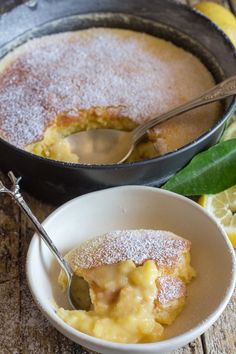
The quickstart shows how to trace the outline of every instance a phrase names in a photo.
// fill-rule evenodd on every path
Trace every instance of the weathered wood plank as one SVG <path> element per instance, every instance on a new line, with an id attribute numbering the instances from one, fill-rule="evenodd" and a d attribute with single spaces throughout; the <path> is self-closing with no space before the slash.
<path id="1" fill-rule="evenodd" d="M 183 347 L 175 351 L 173 351 L 169 354 L 200 354 L 204 353 L 203 347 L 202 344 L 201 338 L 199 337 L 194 341 Z"/>
<path id="2" fill-rule="evenodd" d="M 0 350 L 1 354 L 8 354 L 13 353 L 18 354 L 21 346 L 19 332 L 20 334 L 20 292 L 19 269 L 19 262 L 20 242 L 19 233 L 20 229 L 19 222 L 19 210 L 8 196 L 0 194 Z M 4 184 L 8 182 L 6 176 L 0 172 L 0 179 Z"/>
<path id="3" fill-rule="evenodd" d="M 20 228 L 19 223 L 19 210 L 17 207 L 7 195 L 0 194 L 0 283 L 4 282 L 17 277 L 19 272 L 19 266 L 18 261 L 20 240 L 19 237 L 19 232 Z M 0 171 L 0 179 L 5 185 L 8 181 L 7 179 Z"/>
<path id="4" fill-rule="evenodd" d="M 28 247 L 34 231 L 31 224 L 23 214 L 21 220 L 21 268 L 20 272 L 21 282 L 21 301 L 20 305 L 21 309 L 21 331 L 22 347 L 23 353 L 31 354 L 38 353 L 42 354 L 61 353 L 65 354 L 68 353 L 74 353 L 81 354 L 84 350 L 66 338 L 51 326 L 38 309 L 31 295 L 26 281 L 25 270 L 25 261 Z M 26 200 L 32 210 L 41 222 L 53 211 L 54 207 L 43 203 L 28 195 L 24 194 Z"/>
<path id="5" fill-rule="evenodd" d="M 21 215 L 21 267 L 20 271 L 21 287 L 21 297 L 20 301 L 21 313 L 21 336 L 23 344 L 23 353 L 49 353 L 55 353 L 59 352 L 59 343 L 60 341 L 57 337 L 57 332 L 42 315 L 38 309 L 32 298 L 27 285 L 25 271 L 25 263 L 28 247 L 33 234 L 34 230 L 24 215 Z M 30 207 L 41 222 L 46 215 L 50 213 L 51 208 L 32 198 L 25 194 L 24 196 Z"/>
<path id="6" fill-rule="evenodd" d="M 20 354 L 21 347 L 20 330 L 20 284 L 19 279 L 12 279 L 1 284 L 0 285 L 0 354 Z"/>
<path id="7" fill-rule="evenodd" d="M 206 353 L 213 354 L 213 353 L 218 354 L 216 353 L 227 354 L 236 353 L 236 295 L 234 295 L 229 304 L 223 313 L 213 326 L 211 326 L 209 330 L 204 334 L 204 344 Z"/>

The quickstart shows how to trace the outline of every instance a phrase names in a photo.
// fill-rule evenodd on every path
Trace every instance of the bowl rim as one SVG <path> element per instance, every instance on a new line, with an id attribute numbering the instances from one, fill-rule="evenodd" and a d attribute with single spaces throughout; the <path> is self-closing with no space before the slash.
<path id="1" fill-rule="evenodd" d="M 186 203 L 194 207 L 207 216 L 215 226 L 219 234 L 224 240 L 228 249 L 228 255 L 231 259 L 232 267 L 230 278 L 230 283 L 220 303 L 212 313 L 198 325 L 183 333 L 174 337 L 157 342 L 134 344 L 127 344 L 111 342 L 88 335 L 73 328 L 60 319 L 55 312 L 53 314 L 49 313 L 49 305 L 48 301 L 40 301 L 37 297 L 37 291 L 32 281 L 35 277 L 30 267 L 32 260 L 34 244 L 38 241 L 38 237 L 35 232 L 32 238 L 27 252 L 26 263 L 26 273 L 28 285 L 33 298 L 40 310 L 53 326 L 63 334 L 73 341 L 75 337 L 84 342 L 102 348 L 111 349 L 118 349 L 125 352 L 133 350 L 138 353 L 143 354 L 143 350 L 163 350 L 173 346 L 176 348 L 191 341 L 196 338 L 208 329 L 218 318 L 222 313 L 230 300 L 236 284 L 236 259 L 234 250 L 224 230 L 208 212 L 198 204 L 192 200 L 176 193 L 158 188 L 146 186 L 127 185 L 123 186 L 114 187 L 92 192 L 79 196 L 68 201 L 52 212 L 43 222 L 43 226 L 47 226 L 54 217 L 68 207 L 76 204 L 78 199 L 88 198 L 86 196 L 107 193 L 111 193 L 114 191 L 136 190 L 151 191 L 155 193 L 160 194 L 181 200 Z"/>
<path id="2" fill-rule="evenodd" d="M 200 144 L 224 124 L 227 122 L 228 118 L 232 115 L 236 108 L 236 94 L 234 97 L 232 94 L 232 101 L 226 111 L 222 114 L 217 122 L 204 133 L 191 142 L 175 150 L 160 156 L 155 157 L 134 162 L 128 162 L 121 164 L 113 163 L 115 164 L 85 164 L 62 161 L 59 161 L 40 156 L 25 150 L 12 144 L 0 136 L 0 143 L 13 150 L 17 153 L 31 159 L 35 159 L 37 161 L 61 168 L 72 169 L 81 169 L 81 168 L 89 170 L 91 169 L 104 170 L 118 169 L 123 169 L 137 167 L 154 163 L 158 162 L 170 157 L 175 157 L 184 152 L 190 148 L 194 148 L 195 146 Z M 167 2 L 172 3 L 183 8 L 188 12 L 205 22 L 206 26 L 214 30 L 220 34 L 223 40 L 231 51 L 236 61 L 236 50 L 233 45 L 229 38 L 223 31 L 223 30 L 207 17 L 198 10 L 192 7 L 185 4 L 180 3 L 176 0 L 167 0 Z"/>

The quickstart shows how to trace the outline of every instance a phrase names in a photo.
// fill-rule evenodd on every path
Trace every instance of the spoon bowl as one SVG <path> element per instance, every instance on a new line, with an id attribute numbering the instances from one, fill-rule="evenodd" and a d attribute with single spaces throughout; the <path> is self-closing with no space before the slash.
<path id="1" fill-rule="evenodd" d="M 80 132 L 71 135 L 65 138 L 66 142 L 69 144 L 71 152 L 77 155 L 80 163 L 85 164 L 111 164 L 124 162 L 130 155 L 136 143 L 146 134 L 148 130 L 160 123 L 188 111 L 206 104 L 214 102 L 236 94 L 236 76 L 233 76 L 215 86 L 200 96 L 182 105 L 175 108 L 170 111 L 152 119 L 147 122 L 140 125 L 131 132 L 127 132 L 111 129 L 97 129 Z"/>
<path id="2" fill-rule="evenodd" d="M 73 274 L 68 285 L 67 286 L 67 297 L 70 303 L 74 309 L 79 309 L 88 311 L 91 307 L 91 300 L 89 291 L 89 287 L 87 281 L 83 278 L 79 276 L 78 276 L 73 273 Z"/>
<path id="3" fill-rule="evenodd" d="M 132 137 L 130 132 L 121 131 L 112 129 L 96 129 L 92 130 L 84 131 L 68 136 L 65 140 L 69 143 L 71 152 L 79 156 L 80 163 L 101 164 L 107 164 L 120 163 L 126 160 L 127 157 L 129 156 L 133 149 Z"/>

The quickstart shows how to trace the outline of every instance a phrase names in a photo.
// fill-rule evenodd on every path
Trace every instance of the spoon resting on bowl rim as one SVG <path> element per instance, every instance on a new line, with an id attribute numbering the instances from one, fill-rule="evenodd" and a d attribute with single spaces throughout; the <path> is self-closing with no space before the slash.
<path id="1" fill-rule="evenodd" d="M 73 154 L 77 155 L 81 164 L 109 164 L 122 163 L 129 157 L 138 141 L 146 134 L 148 130 L 160 123 L 190 110 L 228 97 L 236 94 L 236 76 L 232 76 L 210 89 L 200 96 L 161 115 L 152 119 L 149 121 L 140 125 L 130 132 L 112 129 L 94 129 L 83 131 L 70 135 L 65 138 L 65 141 L 69 144 L 70 150 Z"/>
<path id="2" fill-rule="evenodd" d="M 42 225 L 33 213 L 23 198 L 20 192 L 20 188 L 19 184 L 21 177 L 17 179 L 11 170 L 8 175 L 12 185 L 10 189 L 6 187 L 0 180 L 0 193 L 5 193 L 9 195 L 16 202 L 27 217 L 31 222 L 39 235 L 56 258 L 61 267 L 64 271 L 67 277 L 67 287 L 66 292 L 69 304 L 73 308 L 71 309 L 89 310 L 91 305 L 91 302 L 88 283 L 81 277 L 77 276 L 73 271 L 69 264 L 61 254 L 51 239 Z M 78 289 L 80 290 L 78 295 Z"/>

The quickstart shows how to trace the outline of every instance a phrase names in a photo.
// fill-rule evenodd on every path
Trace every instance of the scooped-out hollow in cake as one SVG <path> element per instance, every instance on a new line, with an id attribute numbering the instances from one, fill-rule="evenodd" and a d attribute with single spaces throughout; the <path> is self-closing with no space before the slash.
<path id="1" fill-rule="evenodd" d="M 70 310 L 62 308 L 57 309 L 58 316 L 65 322 L 76 329 L 90 335 L 113 342 L 130 343 L 140 343 L 160 341 L 164 338 L 164 329 L 166 325 L 171 325 L 176 318 L 183 309 L 186 297 L 186 285 L 195 276 L 195 272 L 190 263 L 190 241 L 187 240 L 167 231 L 139 229 L 141 230 L 124 230 L 112 231 L 104 235 L 99 236 L 87 241 L 69 252 L 66 257 L 75 274 L 87 280 L 90 290 L 91 306 L 88 311 L 80 310 Z M 59 276 L 59 283 L 64 290 L 67 286 L 67 279 L 65 274 L 62 270 Z M 82 298 L 81 289 L 78 285 L 77 295 Z"/>

